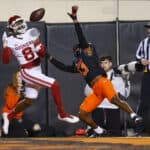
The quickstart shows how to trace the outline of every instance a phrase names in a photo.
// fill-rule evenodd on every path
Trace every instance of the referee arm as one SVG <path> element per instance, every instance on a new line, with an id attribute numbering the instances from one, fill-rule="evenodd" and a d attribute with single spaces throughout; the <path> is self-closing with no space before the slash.
<path id="1" fill-rule="evenodd" d="M 145 44 L 149 44 L 145 42 L 147 41 L 144 40 L 142 41 L 141 41 L 138 47 L 136 54 L 136 60 L 140 62 L 141 64 L 145 66 L 150 64 L 150 61 L 146 58 L 145 57 L 145 53 L 146 53 L 144 49 Z"/>

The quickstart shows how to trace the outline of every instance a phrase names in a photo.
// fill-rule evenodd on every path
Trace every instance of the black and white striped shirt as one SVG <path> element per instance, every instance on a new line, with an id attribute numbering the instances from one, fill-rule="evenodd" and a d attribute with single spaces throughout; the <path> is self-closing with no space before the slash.
<path id="1" fill-rule="evenodd" d="M 141 41 L 138 47 L 136 54 L 136 58 L 137 60 L 146 59 L 150 61 L 150 37 L 146 37 L 145 39 Z M 150 65 L 148 65 L 144 67 L 146 68 L 146 69 L 150 71 Z"/>

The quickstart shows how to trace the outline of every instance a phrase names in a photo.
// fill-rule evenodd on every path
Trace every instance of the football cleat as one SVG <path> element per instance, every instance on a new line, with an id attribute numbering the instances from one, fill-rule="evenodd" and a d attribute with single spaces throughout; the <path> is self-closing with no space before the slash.
<path id="1" fill-rule="evenodd" d="M 86 129 L 80 128 L 79 128 L 75 131 L 75 135 L 80 135 L 78 136 L 84 135 L 84 137 L 87 133 Z"/>
<path id="2" fill-rule="evenodd" d="M 143 118 L 137 115 L 136 116 L 132 118 L 135 124 L 138 124 L 143 122 Z"/>
<path id="3" fill-rule="evenodd" d="M 75 123 L 79 122 L 79 118 L 73 115 L 67 114 L 65 115 L 67 116 L 63 116 L 63 117 L 58 114 L 58 119 L 62 121 L 64 121 L 70 123 Z"/>
<path id="4" fill-rule="evenodd" d="M 96 133 L 92 128 L 88 130 L 86 136 L 90 138 L 103 137 L 109 136 L 108 135 L 108 134 L 107 130 L 103 129 L 103 132 L 100 134 Z"/>

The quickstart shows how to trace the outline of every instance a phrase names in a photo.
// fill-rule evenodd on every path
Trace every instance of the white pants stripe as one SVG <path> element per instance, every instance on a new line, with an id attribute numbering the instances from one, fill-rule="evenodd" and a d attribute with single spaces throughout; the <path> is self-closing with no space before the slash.
<path id="1" fill-rule="evenodd" d="M 42 73 L 41 66 L 36 66 L 38 67 L 34 67 L 30 69 L 21 69 L 21 74 L 22 78 L 25 82 L 27 84 L 32 85 L 32 87 L 34 91 L 37 90 L 37 93 L 36 96 L 38 93 L 37 87 L 46 87 L 51 88 L 52 85 L 55 81 L 55 79 L 47 76 L 46 75 Z M 25 87 L 27 92 L 25 92 L 25 94 L 28 98 L 33 97 L 35 96 L 32 93 L 31 87 L 30 85 L 30 89 L 29 91 L 27 86 Z"/>

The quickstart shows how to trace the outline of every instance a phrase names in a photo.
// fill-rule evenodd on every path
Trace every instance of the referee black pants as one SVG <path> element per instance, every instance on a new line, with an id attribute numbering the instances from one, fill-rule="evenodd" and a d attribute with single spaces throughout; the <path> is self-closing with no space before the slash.
<path id="1" fill-rule="evenodd" d="M 143 125 L 142 130 L 150 131 L 150 72 L 147 72 L 146 74 L 145 72 L 142 78 L 141 92 L 140 101 L 140 102 L 139 106 L 137 114 L 138 113 L 142 118 L 143 116 Z"/>

